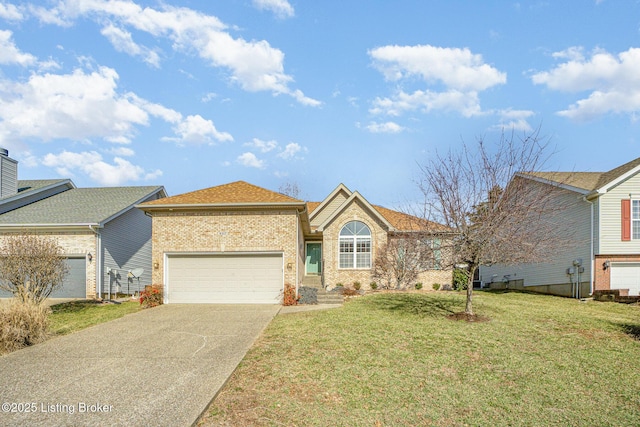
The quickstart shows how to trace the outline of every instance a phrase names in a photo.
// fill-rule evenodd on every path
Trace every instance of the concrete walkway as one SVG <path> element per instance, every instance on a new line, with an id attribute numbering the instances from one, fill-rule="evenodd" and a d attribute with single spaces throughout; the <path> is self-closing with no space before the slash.
<path id="1" fill-rule="evenodd" d="M 97 426 L 191 426 L 212 400 L 257 338 L 282 307 L 265 305 L 178 305 L 170 304 L 133 314 L 0 357 L 0 426 L 68 425 Z"/>

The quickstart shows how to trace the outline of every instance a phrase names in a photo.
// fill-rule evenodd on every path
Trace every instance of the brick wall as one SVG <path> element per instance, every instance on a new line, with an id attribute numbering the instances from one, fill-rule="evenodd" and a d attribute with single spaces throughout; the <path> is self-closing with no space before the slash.
<path id="1" fill-rule="evenodd" d="M 324 282 L 327 287 L 335 287 L 339 282 L 345 286 L 350 286 L 356 281 L 360 282 L 363 289 L 369 289 L 372 276 L 373 269 L 339 269 L 339 233 L 343 226 L 349 222 L 355 220 L 360 221 L 367 225 L 371 231 L 372 237 L 372 252 L 371 264 L 373 265 L 378 248 L 386 243 L 387 239 L 387 234 L 384 223 L 371 216 L 368 211 L 360 202 L 356 200 L 349 206 L 328 225 L 324 228 L 323 235 Z"/>
<path id="2" fill-rule="evenodd" d="M 611 263 L 618 262 L 640 262 L 640 254 L 636 255 L 596 255 L 594 268 L 595 272 L 594 283 L 594 291 L 603 290 L 610 290 L 610 268 L 604 268 L 603 264 L 607 261 Z"/>
<path id="3" fill-rule="evenodd" d="M 96 247 L 97 249 L 96 235 L 87 228 L 87 231 L 67 232 L 37 232 L 36 235 L 49 237 L 55 239 L 63 251 L 66 256 L 86 256 L 86 254 L 91 253 L 93 257 L 93 261 L 86 260 L 86 294 L 87 298 L 96 298 L 96 264 L 97 256 Z M 20 234 L 18 233 L 5 233 L 0 236 L 0 245 L 8 236 Z"/>
<path id="4" fill-rule="evenodd" d="M 225 211 L 153 212 L 152 243 L 153 283 L 164 284 L 164 254 L 168 252 L 246 252 L 273 251 L 284 252 L 284 283 L 298 284 L 297 271 L 299 267 L 298 238 L 298 216 L 296 210 L 286 210 L 282 211 Z M 285 268 L 290 262 L 292 269 Z"/>

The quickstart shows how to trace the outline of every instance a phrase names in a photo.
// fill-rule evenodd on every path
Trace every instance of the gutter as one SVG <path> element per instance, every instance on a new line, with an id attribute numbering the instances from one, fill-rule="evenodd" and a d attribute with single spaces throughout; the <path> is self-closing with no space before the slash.
<path id="1" fill-rule="evenodd" d="M 102 241 L 101 236 L 98 225 L 88 225 L 89 229 L 95 233 L 96 237 L 96 253 L 94 258 L 94 262 L 96 263 L 95 271 L 96 279 L 96 298 L 100 298 L 100 295 L 102 295 L 102 287 L 103 283 L 102 278 L 102 256 L 101 258 L 102 250 Z M 93 227 L 97 227 L 94 229 Z"/>
<path id="2" fill-rule="evenodd" d="M 594 202 L 590 201 L 586 195 L 582 199 L 586 202 L 590 204 L 590 260 L 591 264 L 590 273 L 590 296 L 593 295 L 594 288 L 595 272 L 594 233 Z"/>

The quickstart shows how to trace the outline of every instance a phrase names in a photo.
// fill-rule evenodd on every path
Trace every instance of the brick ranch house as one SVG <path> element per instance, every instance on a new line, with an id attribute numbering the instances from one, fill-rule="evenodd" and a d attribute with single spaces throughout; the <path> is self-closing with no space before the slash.
<path id="1" fill-rule="evenodd" d="M 438 244 L 446 230 L 444 226 L 424 221 L 406 214 L 370 204 L 363 196 L 341 184 L 321 202 L 306 202 L 244 182 L 240 181 L 139 204 L 138 207 L 152 217 L 153 283 L 163 285 L 165 303 L 276 303 L 280 301 L 285 283 L 298 287 L 309 277 L 319 278 L 325 287 L 331 288 L 340 283 L 347 286 L 359 281 L 363 289 L 367 289 L 372 281 L 373 265 L 377 251 L 390 239 L 411 236 L 428 226 L 432 230 L 428 244 L 435 246 L 433 263 L 424 268 L 417 280 L 429 287 L 434 283 L 451 284 L 452 270 L 440 268 Z"/>

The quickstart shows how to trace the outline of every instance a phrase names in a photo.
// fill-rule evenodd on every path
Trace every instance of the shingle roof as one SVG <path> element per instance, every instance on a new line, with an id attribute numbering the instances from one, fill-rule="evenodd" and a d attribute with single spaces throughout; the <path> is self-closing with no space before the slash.
<path id="1" fill-rule="evenodd" d="M 530 172 L 521 174 L 536 177 L 561 184 L 567 185 L 590 191 L 594 191 L 602 187 L 635 168 L 640 165 L 640 157 L 629 162 L 606 172 Z"/>
<path id="2" fill-rule="evenodd" d="M 204 205 L 227 204 L 262 204 L 301 203 L 303 201 L 253 185 L 243 181 L 237 181 L 231 183 L 212 187 L 145 203 L 140 207 L 152 207 L 156 205 Z"/>
<path id="3" fill-rule="evenodd" d="M 60 184 L 69 181 L 68 179 L 44 179 L 42 180 L 18 180 L 17 187 L 18 195 L 25 195 L 38 190 L 42 188 L 56 184 Z M 4 197 L 0 199 L 1 200 L 17 196 L 15 194 Z"/>
<path id="4" fill-rule="evenodd" d="M 14 210 L 0 215 L 0 225 L 15 225 L 48 224 L 52 225 L 73 224 L 100 224 L 111 217 L 157 192 L 163 189 L 159 186 L 141 186 L 137 187 L 74 188 Z"/>

